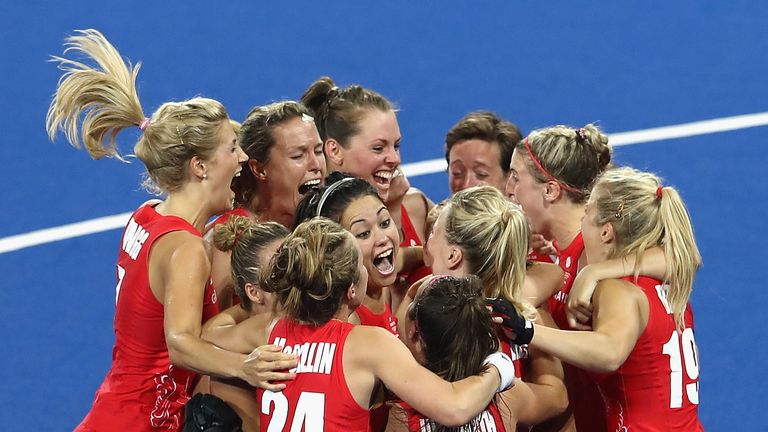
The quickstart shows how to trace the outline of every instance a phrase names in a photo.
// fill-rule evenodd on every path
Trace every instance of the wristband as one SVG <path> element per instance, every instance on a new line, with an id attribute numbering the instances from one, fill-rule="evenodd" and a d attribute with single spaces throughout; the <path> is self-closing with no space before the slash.
<path id="1" fill-rule="evenodd" d="M 524 318 L 514 307 L 509 301 L 501 298 L 488 298 L 485 303 L 492 308 L 492 315 L 495 317 L 500 317 L 503 321 L 501 325 L 514 334 L 514 338 L 510 342 L 520 345 L 524 345 L 530 343 L 533 337 L 534 331 L 534 327 L 532 322 Z"/>
<path id="2" fill-rule="evenodd" d="M 486 357 L 483 364 L 486 365 L 490 364 L 496 367 L 499 373 L 500 379 L 500 383 L 496 391 L 498 393 L 512 387 L 515 377 L 515 367 L 513 362 L 509 356 L 502 352 L 495 352 Z"/>

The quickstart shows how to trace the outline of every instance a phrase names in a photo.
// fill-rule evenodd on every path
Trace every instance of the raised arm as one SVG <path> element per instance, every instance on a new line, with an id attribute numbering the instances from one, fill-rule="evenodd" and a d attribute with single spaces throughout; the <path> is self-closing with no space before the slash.
<path id="1" fill-rule="evenodd" d="M 416 362 L 406 347 L 396 337 L 385 330 L 373 327 L 357 326 L 349 335 L 346 347 L 353 346 L 353 351 L 345 347 L 344 360 L 345 369 L 349 371 L 348 364 L 353 364 L 353 370 L 361 373 L 347 373 L 348 382 L 354 380 L 350 388 L 358 402 L 367 403 L 370 391 L 376 380 L 380 380 L 394 393 L 422 414 L 446 426 L 458 426 L 467 423 L 487 407 L 500 385 L 500 376 L 496 368 L 492 366 L 480 375 L 469 377 L 451 384 L 442 379 Z"/>
<path id="2" fill-rule="evenodd" d="M 598 281 L 615 278 L 620 278 L 633 275 L 636 263 L 636 255 L 631 255 L 625 257 L 611 259 L 597 263 L 587 265 L 580 271 L 574 281 L 566 303 L 566 311 L 569 324 L 572 328 L 586 330 L 590 328 L 587 324 L 592 316 L 592 297 Z M 666 276 L 666 259 L 663 249 L 658 246 L 647 250 L 643 253 L 639 270 L 639 274 L 649 276 L 663 281 Z"/>
<path id="3" fill-rule="evenodd" d="M 599 283 L 593 299 L 595 306 L 593 331 L 563 331 L 536 324 L 531 345 L 554 355 L 563 361 L 583 369 L 598 372 L 613 372 L 622 365 L 632 350 L 647 324 L 648 314 L 648 303 L 641 290 L 626 281 L 610 279 Z"/>

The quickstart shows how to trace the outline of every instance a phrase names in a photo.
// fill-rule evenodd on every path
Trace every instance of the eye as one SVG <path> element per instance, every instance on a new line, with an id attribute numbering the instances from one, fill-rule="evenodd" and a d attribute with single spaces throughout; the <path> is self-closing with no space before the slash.
<path id="1" fill-rule="evenodd" d="M 369 230 L 365 230 L 355 235 L 355 237 L 361 239 L 365 239 L 369 237 L 370 233 L 370 231 Z"/>
<path id="2" fill-rule="evenodd" d="M 383 228 L 389 228 L 391 224 L 391 218 L 390 220 L 389 218 L 384 220 L 380 223 L 380 227 Z"/>
<path id="3" fill-rule="evenodd" d="M 395 144 L 394 143 L 394 147 L 395 151 L 399 152 L 401 147 L 401 143 L 399 142 Z"/>
<path id="4" fill-rule="evenodd" d="M 381 153 L 383 150 L 383 146 L 375 146 L 371 148 L 372 151 L 376 153 Z"/>
<path id="5" fill-rule="evenodd" d="M 477 178 L 480 179 L 484 179 L 488 177 L 489 175 L 489 174 L 481 172 L 477 172 L 476 175 Z"/>

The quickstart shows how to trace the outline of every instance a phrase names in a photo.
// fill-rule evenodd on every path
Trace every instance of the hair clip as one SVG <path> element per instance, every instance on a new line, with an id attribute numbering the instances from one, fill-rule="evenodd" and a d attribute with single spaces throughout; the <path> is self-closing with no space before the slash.
<path id="1" fill-rule="evenodd" d="M 583 141 L 586 140 L 586 135 L 584 129 L 585 128 L 579 128 L 574 130 L 577 136 L 577 138 Z"/>
<path id="2" fill-rule="evenodd" d="M 621 219 L 623 215 L 624 207 L 624 202 L 621 202 L 621 203 L 616 211 L 615 216 L 616 219 Z"/>
<path id="3" fill-rule="evenodd" d="M 184 145 L 184 143 L 178 126 L 176 126 L 176 129 L 177 135 L 179 139 L 181 144 Z"/>

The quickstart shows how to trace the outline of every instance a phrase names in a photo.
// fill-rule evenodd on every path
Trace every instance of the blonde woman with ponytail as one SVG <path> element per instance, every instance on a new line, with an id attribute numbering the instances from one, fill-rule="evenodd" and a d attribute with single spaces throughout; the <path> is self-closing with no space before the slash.
<path id="1" fill-rule="evenodd" d="M 201 232 L 209 218 L 231 208 L 233 196 L 230 185 L 246 158 L 238 144 L 226 111 L 218 101 L 202 98 L 165 103 L 150 117 L 146 117 L 138 98 L 135 83 L 140 66 L 126 65 L 118 51 L 97 30 L 84 30 L 67 39 L 66 53 L 78 52 L 98 66 L 62 57 L 53 58 L 64 72 L 47 114 L 46 126 L 52 140 L 60 129 L 74 147 L 84 146 L 94 160 L 105 156 L 123 159 L 117 148 L 116 137 L 125 128 L 138 127 L 142 133 L 133 151 L 147 169 L 146 185 L 150 190 L 165 194 L 165 200 L 147 202 L 133 213 L 123 235 L 117 263 L 115 337 L 112 366 L 99 390 L 91 410 L 76 431 L 106 430 L 180 430 L 183 406 L 200 373 L 243 379 L 253 385 L 270 386 L 267 379 L 285 379 L 291 375 L 264 373 L 265 369 L 281 370 L 296 364 L 291 357 L 278 355 L 273 348 L 265 347 L 252 356 L 222 350 L 200 338 L 202 322 L 217 312 L 216 298 L 210 283 L 210 263 Z M 267 363 L 271 359 L 288 359 L 281 362 Z"/>
<path id="2" fill-rule="evenodd" d="M 620 277 L 630 274 L 625 261 L 617 259 L 594 264 L 582 275 L 586 262 L 581 225 L 589 195 L 596 180 L 611 164 L 612 152 L 608 137 L 596 125 L 588 124 L 579 128 L 558 125 L 533 131 L 516 145 L 510 164 L 510 174 L 506 187 L 507 196 L 513 201 L 520 204 L 538 238 L 553 243 L 556 254 L 531 253 L 531 260 L 557 263 L 565 272 L 564 282 L 556 289 L 527 293 L 536 303 L 545 300 L 550 314 L 560 329 L 590 329 L 592 290 L 599 279 Z M 602 400 L 593 379 L 586 373 L 566 364 L 565 369 L 570 402 L 577 429 L 598 432 L 605 431 L 604 424 L 594 421 L 605 416 L 600 409 Z M 642 270 L 659 278 L 664 276 L 664 254 L 655 249 L 647 251 Z"/>
<path id="3" fill-rule="evenodd" d="M 603 280 L 598 284 L 593 297 L 593 331 L 562 331 L 535 325 L 531 344 L 583 369 L 597 373 L 597 381 L 605 403 L 608 430 L 654 431 L 661 430 L 703 431 L 698 418 L 699 359 L 693 332 L 693 317 L 689 304 L 694 276 L 701 260 L 688 213 L 680 196 L 674 188 L 663 185 L 655 175 L 628 168 L 608 170 L 599 179 L 588 202 L 582 228 L 588 263 L 597 263 L 616 258 L 635 257 L 634 275 L 618 279 Z M 666 279 L 655 278 L 641 273 L 643 253 L 654 247 L 663 248 L 667 263 Z"/>
<path id="4" fill-rule="evenodd" d="M 466 276 L 475 275 L 482 281 L 483 293 L 488 298 L 501 298 L 511 303 L 516 311 L 529 319 L 533 319 L 538 315 L 533 305 L 525 298 L 524 291 L 536 290 L 525 286 L 545 283 L 551 286 L 560 286 L 564 273 L 551 264 L 531 264 L 535 266 L 552 266 L 557 272 L 547 278 L 528 278 L 527 271 L 529 264 L 527 260 L 529 232 L 529 224 L 519 206 L 508 201 L 495 187 L 485 185 L 473 187 L 459 191 L 447 200 L 445 207 L 441 210 L 428 241 L 427 248 L 432 261 L 432 269 L 436 275 Z M 509 344 L 506 338 L 502 337 L 502 349 L 516 360 L 518 371 L 526 370 L 522 377 L 529 385 L 530 392 L 522 395 L 523 387 L 515 387 L 502 394 L 505 403 L 498 404 L 507 430 L 513 430 L 517 422 L 530 425 L 542 422 L 564 411 L 567 405 L 567 400 L 560 362 L 543 352 L 529 351 L 524 347 Z M 398 311 L 398 320 L 404 323 L 406 313 L 415 293 L 411 292 Z M 543 310 L 539 319 L 549 323 L 551 319 Z M 401 335 L 406 335 L 405 329 L 401 329 Z"/>

